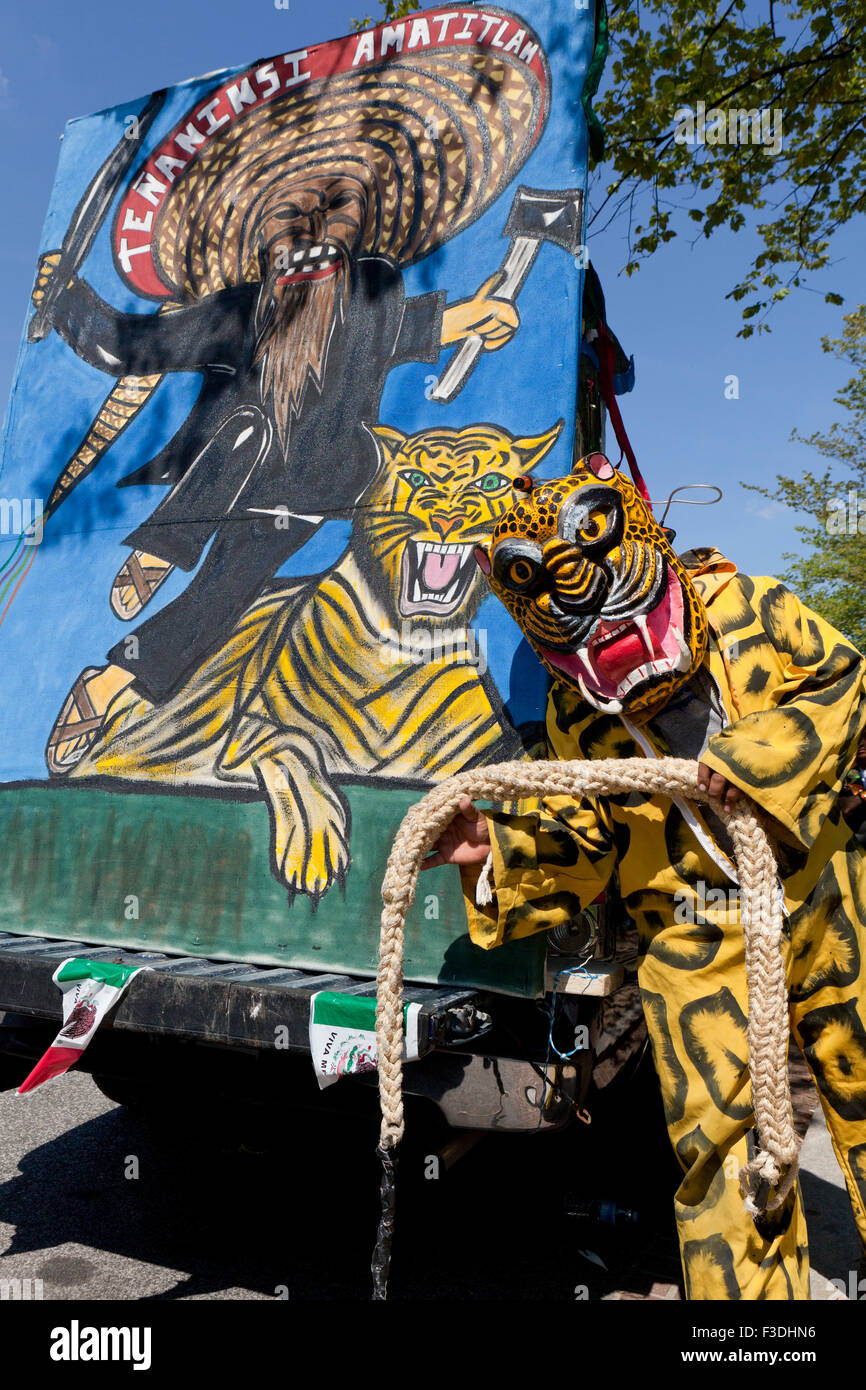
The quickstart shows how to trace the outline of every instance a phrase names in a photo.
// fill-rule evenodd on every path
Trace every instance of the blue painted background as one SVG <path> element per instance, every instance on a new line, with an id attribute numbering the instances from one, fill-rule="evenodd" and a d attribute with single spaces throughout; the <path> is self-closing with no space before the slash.
<path id="1" fill-rule="evenodd" d="M 43 752 L 48 733 L 73 679 L 85 665 L 103 665 L 106 650 L 131 628 L 113 617 L 108 605 L 110 583 L 127 551 L 122 538 L 149 515 L 163 490 L 114 487 L 118 480 L 155 454 L 183 422 L 200 388 L 198 374 L 168 375 L 141 413 L 46 525 L 43 543 L 0 628 L 0 718 L 4 732 L 0 757 L 0 781 L 47 777 Z M 388 377 L 380 420 L 406 431 L 491 421 L 518 435 L 541 433 L 563 416 L 566 428 L 538 471 L 542 477 L 569 471 L 574 423 L 582 271 L 558 246 L 543 247 L 518 300 L 522 327 L 505 349 L 484 355 L 458 398 L 446 407 L 427 398 L 435 368 L 425 363 L 398 368 Z M 551 69 L 551 111 L 540 144 L 502 196 L 482 218 L 433 255 L 403 273 L 407 295 L 445 288 L 450 303 L 471 293 L 498 267 L 508 246 L 501 233 L 518 183 L 553 189 L 586 186 L 586 127 L 579 96 L 592 49 L 593 14 L 561 0 L 528 0 L 513 7 L 541 36 Z M 22 343 L 4 431 L 0 496 L 47 498 L 61 468 L 79 444 L 114 380 L 85 364 L 54 334 L 39 344 Z M 145 98 L 68 123 L 39 252 L 58 248 L 83 189 L 125 131 L 125 118 L 142 110 Z M 546 677 L 499 603 L 488 598 L 475 617 L 475 626 L 486 629 L 489 668 L 515 722 L 542 717 Z M 123 311 L 151 312 L 155 306 L 124 287 L 113 266 L 108 217 L 80 273 L 104 299 Z M 250 64 L 246 60 L 232 70 L 172 87 L 135 167 L 203 94 Z M 348 534 L 348 523 L 327 523 L 280 573 L 318 573 L 339 558 Z M 191 576 L 176 571 L 148 608 L 148 616 L 177 596 Z M 14 537 L 0 536 L 0 565 L 9 560 Z M 435 370 L 442 372 L 450 354 L 444 351 Z"/>

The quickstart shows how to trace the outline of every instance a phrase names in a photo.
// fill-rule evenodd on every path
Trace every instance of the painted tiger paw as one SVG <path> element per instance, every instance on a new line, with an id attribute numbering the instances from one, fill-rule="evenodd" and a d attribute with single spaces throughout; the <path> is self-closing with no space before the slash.
<path id="1" fill-rule="evenodd" d="M 316 780 L 303 769 L 287 767 L 272 760 L 257 763 L 256 770 L 267 791 L 271 812 L 272 834 L 272 870 L 292 893 L 303 893 L 317 901 L 335 882 L 342 882 L 350 865 L 349 832 L 350 814 L 348 805 L 340 793 L 323 779 Z"/>
<path id="2" fill-rule="evenodd" d="M 342 882 L 350 865 L 350 854 L 348 842 L 348 812 L 340 808 L 336 809 L 323 800 L 314 823 L 305 826 L 295 821 L 283 831 L 277 827 L 274 848 L 278 875 L 292 893 L 301 892 L 317 900 L 337 881 Z"/>

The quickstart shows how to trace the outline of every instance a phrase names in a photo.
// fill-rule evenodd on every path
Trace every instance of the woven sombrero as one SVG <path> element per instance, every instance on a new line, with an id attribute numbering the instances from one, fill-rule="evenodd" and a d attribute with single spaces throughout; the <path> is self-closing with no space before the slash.
<path id="1" fill-rule="evenodd" d="M 210 94 L 208 122 L 220 125 L 203 140 L 200 102 L 148 160 L 123 199 L 127 226 L 147 228 L 147 255 L 118 256 L 120 273 L 141 293 L 187 299 L 260 278 L 257 237 L 262 211 L 299 173 L 357 174 L 368 192 L 368 216 L 360 249 L 406 265 L 427 255 L 478 217 L 512 180 L 540 138 L 549 105 L 549 74 L 539 40 L 520 18 L 505 11 L 444 7 L 411 18 L 387 30 L 386 42 L 378 43 L 386 26 L 305 52 L 306 81 L 261 97 L 262 73 L 287 59 L 257 65 Z M 140 191 L 143 179 L 150 179 L 148 204 L 159 209 L 144 218 Z M 350 66 L 362 38 L 374 60 Z M 433 24 L 448 35 L 445 43 L 434 42 Z M 124 223 L 120 216 L 115 224 L 116 253 Z M 482 41 L 481 24 L 489 21 Z"/>

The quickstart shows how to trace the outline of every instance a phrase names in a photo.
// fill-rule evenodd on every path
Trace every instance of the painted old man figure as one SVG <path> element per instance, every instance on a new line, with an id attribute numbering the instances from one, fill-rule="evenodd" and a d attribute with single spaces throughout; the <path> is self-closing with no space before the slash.
<path id="1" fill-rule="evenodd" d="M 475 334 L 488 351 L 509 341 L 520 322 L 514 305 L 497 297 L 494 275 L 471 296 L 448 306 L 442 289 L 407 299 L 401 272 L 476 219 L 509 183 L 541 135 L 548 104 L 546 68 L 538 56 L 473 47 L 443 50 L 432 41 L 403 59 L 330 74 L 233 111 L 225 86 L 205 108 L 216 131 L 188 156 L 192 113 L 158 149 L 129 188 L 115 224 L 115 263 L 128 284 L 165 299 L 156 314 L 121 314 L 74 276 L 51 304 L 52 326 L 82 359 L 148 395 L 164 372 L 200 372 L 202 389 L 184 425 L 158 454 L 121 483 L 169 488 L 154 512 L 125 539 L 132 550 L 112 584 L 111 609 L 123 620 L 135 619 L 174 568 L 198 571 L 182 593 L 110 650 L 108 667 L 86 669 L 74 684 L 51 734 L 46 756 L 52 774 L 67 775 L 98 740 L 111 702 L 132 682 L 155 705 L 169 698 L 212 649 L 222 644 L 249 603 L 326 518 L 347 517 L 377 473 L 380 458 L 372 431 L 388 372 L 403 362 L 435 362 L 443 348 Z M 79 481 L 112 433 L 111 412 L 58 481 L 57 493 Z M 42 298 L 59 256 L 43 256 L 34 299 Z M 125 228 L 147 228 L 146 255 L 134 255 Z M 234 83 L 235 93 L 250 85 L 273 65 L 265 63 Z"/>

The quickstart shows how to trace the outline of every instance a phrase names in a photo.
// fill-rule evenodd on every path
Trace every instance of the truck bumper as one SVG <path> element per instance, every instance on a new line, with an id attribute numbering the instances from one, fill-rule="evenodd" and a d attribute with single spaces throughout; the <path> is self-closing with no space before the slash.
<path id="1" fill-rule="evenodd" d="M 592 1067 L 592 1054 L 587 1051 L 576 1065 L 571 1062 L 548 1066 L 517 1058 L 449 1051 L 438 1053 L 404 1067 L 403 1089 L 408 1094 L 426 1098 L 438 1105 L 446 1121 L 453 1127 L 524 1133 L 562 1128 L 569 1123 L 588 1089 Z"/>
<path id="2" fill-rule="evenodd" d="M 163 1079 L 167 1089 L 182 1076 L 196 1090 L 232 1089 L 236 1094 L 293 1096 L 299 1106 L 333 1103 L 317 1091 L 308 1049 L 311 996 L 322 989 L 375 998 L 375 981 L 291 969 L 187 958 L 0 933 L 0 1024 L 5 1009 L 12 1015 L 0 1029 L 0 1090 L 17 1086 L 52 1040 L 61 1021 L 60 995 L 50 976 L 62 959 L 73 955 L 151 967 L 122 998 L 83 1055 L 79 1068 L 100 1077 L 141 1082 L 157 1096 Z M 551 1064 L 539 1039 L 527 1058 L 504 1055 L 503 1036 L 493 1048 L 488 1008 L 497 1009 L 497 1002 L 470 989 L 407 984 L 404 996 L 421 1004 L 421 1057 L 404 1067 L 404 1092 L 433 1102 L 452 1127 L 526 1133 L 561 1128 L 569 1122 L 589 1087 L 593 1056 L 591 1047 L 567 1062 Z M 365 1106 L 375 1103 L 376 1075 L 346 1078 L 337 1088 L 348 1101 L 347 1086 Z M 528 1008 L 537 1033 L 540 1017 L 534 1001 L 499 1000 L 498 1008 Z"/>

